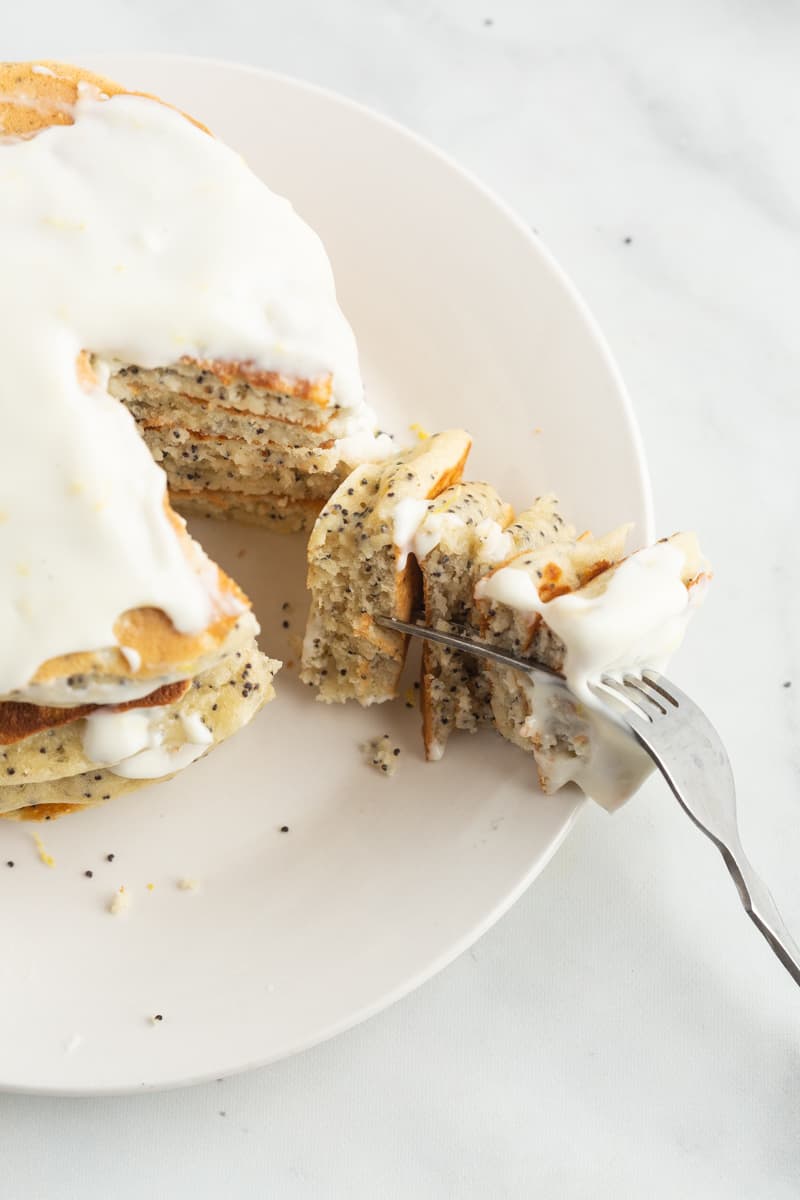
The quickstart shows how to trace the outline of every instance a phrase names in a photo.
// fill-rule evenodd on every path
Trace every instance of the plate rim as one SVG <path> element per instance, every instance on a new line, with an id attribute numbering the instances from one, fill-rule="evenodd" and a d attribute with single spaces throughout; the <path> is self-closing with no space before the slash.
<path id="1" fill-rule="evenodd" d="M 613 384 L 622 415 L 630 435 L 634 470 L 641 491 L 643 541 L 651 542 L 655 535 L 653 494 L 644 445 L 633 404 L 618 365 L 600 325 L 579 290 L 543 240 L 526 224 L 513 207 L 475 174 L 422 135 L 385 113 L 328 87 L 264 67 L 206 55 L 108 49 L 74 56 L 72 60 L 103 72 L 99 64 L 108 59 L 142 62 L 218 67 L 270 80 L 273 84 L 316 95 L 326 101 L 350 109 L 412 143 L 416 149 L 437 160 L 480 194 L 527 242 L 576 309 Z M 551 861 L 570 832 L 588 800 L 574 789 L 570 789 L 571 808 L 565 804 L 564 819 L 559 829 L 517 882 L 485 915 L 420 970 L 377 999 L 324 1028 L 276 1052 L 233 1065 L 228 1064 L 171 1079 L 122 1084 L 64 1086 L 0 1081 L 2 1093 L 62 1097 L 108 1097 L 174 1090 L 253 1071 L 311 1049 L 371 1019 L 423 985 L 452 963 L 504 917 Z"/>

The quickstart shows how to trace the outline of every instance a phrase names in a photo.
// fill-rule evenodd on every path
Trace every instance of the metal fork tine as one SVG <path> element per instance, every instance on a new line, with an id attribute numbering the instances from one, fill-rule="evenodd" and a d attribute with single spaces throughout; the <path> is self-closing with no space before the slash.
<path id="1" fill-rule="evenodd" d="M 593 690 L 597 691 L 603 689 L 610 691 L 623 702 L 629 715 L 632 713 L 648 723 L 652 723 L 653 718 L 636 696 L 631 694 L 631 689 L 627 688 L 623 683 L 609 676 L 604 675 Z"/>
<path id="2" fill-rule="evenodd" d="M 561 672 L 538 660 L 523 658 L 480 641 L 460 635 L 442 631 L 412 622 L 407 622 L 383 616 L 375 616 L 375 624 L 418 638 L 429 640 L 497 663 L 503 666 L 522 671 L 530 675 L 543 675 L 564 682 L 564 676 Z"/>
<path id="3" fill-rule="evenodd" d="M 676 708 L 682 703 L 687 703 L 688 698 L 675 685 L 653 670 L 646 669 L 642 671 L 642 679 L 654 689 L 667 701 Z"/>
<path id="4" fill-rule="evenodd" d="M 623 675 L 623 683 L 628 687 L 636 690 L 646 701 L 648 705 L 655 709 L 663 716 L 667 714 L 667 708 L 665 705 L 665 699 L 654 689 L 651 690 L 646 681 L 641 677 L 630 674 Z"/>

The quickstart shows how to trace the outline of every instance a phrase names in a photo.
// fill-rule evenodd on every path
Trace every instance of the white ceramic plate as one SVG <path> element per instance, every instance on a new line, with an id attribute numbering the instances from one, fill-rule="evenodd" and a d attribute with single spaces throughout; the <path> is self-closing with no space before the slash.
<path id="1" fill-rule="evenodd" d="M 398 705 L 367 710 L 316 705 L 289 669 L 278 678 L 279 698 L 245 731 L 181 777 L 81 815 L 38 826 L 5 822 L 0 830 L 0 905 L 2 909 L 0 1087 L 59 1093 L 97 1093 L 183 1084 L 263 1064 L 326 1038 L 386 1006 L 440 969 L 497 920 L 545 865 L 567 833 L 580 803 L 576 792 L 546 799 L 535 788 L 533 763 L 492 736 L 454 738 L 441 764 L 423 763 L 417 711 Z M 553 487 L 574 519 L 600 530 L 632 518 L 642 539 L 651 535 L 649 492 L 637 432 L 623 388 L 603 341 L 575 292 L 530 231 L 472 179 L 406 131 L 334 95 L 259 71 L 205 61 L 150 56 L 91 58 L 86 65 L 182 106 L 239 149 L 270 186 L 287 196 L 323 237 L 334 264 L 342 303 L 357 332 L 369 394 L 390 428 L 465 426 L 476 438 L 468 475 L 493 480 L 518 505 Z M 234 527 L 202 525 L 195 529 L 211 553 L 237 577 L 255 601 L 265 648 L 284 659 L 297 659 L 288 637 L 301 631 L 304 607 L 302 543 Z M 389 780 L 362 763 L 358 744 L 385 730 L 403 747 L 400 770 Z M 127 917 L 110 916 L 105 904 L 121 884 L 133 898 Z M 51 870 L 40 861 L 31 836 L 35 828 L 56 864 Z M 180 877 L 197 878 L 199 891 L 178 890 Z M 292 603 L 288 633 L 281 625 L 286 600 Z"/>

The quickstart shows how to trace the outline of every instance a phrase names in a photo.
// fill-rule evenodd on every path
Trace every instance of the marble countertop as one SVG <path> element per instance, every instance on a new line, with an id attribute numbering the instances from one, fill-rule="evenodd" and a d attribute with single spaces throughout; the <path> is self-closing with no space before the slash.
<path id="1" fill-rule="evenodd" d="M 42 0 L 4 12 L 4 55 L 74 59 L 91 50 L 166 50 L 243 60 L 325 84 L 402 121 L 455 156 L 515 207 L 538 231 L 582 291 L 609 337 L 636 405 L 650 459 L 659 530 L 696 527 L 716 568 L 716 587 L 676 666 L 675 676 L 709 711 L 732 752 L 744 840 L 795 930 L 800 931 L 800 642 L 791 599 L 800 581 L 796 520 L 800 505 L 797 298 L 800 291 L 800 167 L 798 160 L 800 12 L 788 5 L 682 0 L 660 5 L 622 0 L 272 0 L 256 5 L 244 0 L 85 0 L 78 9 Z M 800 995 L 744 917 L 719 859 L 655 780 L 615 818 L 589 808 L 552 864 L 504 920 L 445 972 L 394 1008 L 331 1043 L 255 1074 L 175 1093 L 86 1102 L 0 1095 L 4 1194 L 17 1198 L 183 1196 L 553 1198 L 557 1200 L 796 1198 L 800 1192 Z"/>

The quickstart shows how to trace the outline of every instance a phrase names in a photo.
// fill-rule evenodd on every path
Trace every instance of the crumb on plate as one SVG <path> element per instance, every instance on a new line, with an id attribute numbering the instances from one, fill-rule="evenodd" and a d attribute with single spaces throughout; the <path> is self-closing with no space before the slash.
<path id="1" fill-rule="evenodd" d="M 399 765 L 400 747 L 394 746 L 388 734 L 383 734 L 368 741 L 361 746 L 365 762 L 385 775 L 393 775 Z"/>
<path id="2" fill-rule="evenodd" d="M 40 861 L 45 865 L 51 868 L 55 866 L 55 859 L 46 850 L 38 834 L 34 833 L 32 835 Z"/>
<path id="3" fill-rule="evenodd" d="M 114 915 L 123 915 L 129 911 L 131 903 L 130 895 L 122 885 L 117 892 L 113 895 L 108 905 L 108 912 Z"/>

